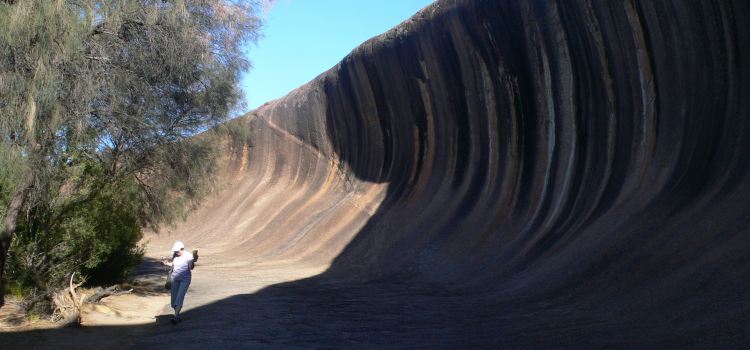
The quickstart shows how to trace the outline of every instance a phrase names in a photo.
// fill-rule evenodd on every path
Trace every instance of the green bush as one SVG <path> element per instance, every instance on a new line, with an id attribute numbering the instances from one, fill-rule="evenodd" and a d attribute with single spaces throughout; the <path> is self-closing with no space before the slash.
<path id="1" fill-rule="evenodd" d="M 57 202 L 63 202 L 53 207 L 36 207 L 24 217 L 12 242 L 9 257 L 7 274 L 8 280 L 16 282 L 17 289 L 44 292 L 63 288 L 72 272 L 76 272 L 85 277 L 89 285 L 106 285 L 121 281 L 139 264 L 144 250 L 139 244 L 142 234 L 141 224 L 138 218 L 142 205 L 138 185 L 128 181 L 104 181 L 101 169 L 90 164 L 82 164 L 70 168 L 74 180 L 63 186 L 77 186 L 81 188 L 80 195 Z"/>
<path id="2" fill-rule="evenodd" d="M 238 118 L 224 124 L 219 128 L 219 132 L 223 132 L 228 134 L 232 149 L 239 152 L 243 150 L 245 146 L 252 146 L 253 132 L 251 126 L 242 118 Z"/>
<path id="3" fill-rule="evenodd" d="M 137 214 L 140 210 L 140 200 L 135 185 L 126 183 L 107 186 L 90 200 L 77 205 L 68 214 L 61 218 L 61 224 L 58 232 L 53 232 L 51 236 L 60 237 L 66 249 L 60 251 L 60 261 L 67 260 L 72 264 L 67 271 L 57 271 L 57 275 L 77 271 L 88 278 L 89 283 L 98 284 L 110 284 L 124 279 L 141 260 L 143 249 L 138 246 L 142 233 Z"/>

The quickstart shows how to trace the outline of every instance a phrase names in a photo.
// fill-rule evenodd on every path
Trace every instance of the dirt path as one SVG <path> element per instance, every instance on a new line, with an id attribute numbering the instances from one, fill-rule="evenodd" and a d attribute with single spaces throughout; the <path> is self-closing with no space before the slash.
<path id="1" fill-rule="evenodd" d="M 324 267 L 308 267 L 285 262 L 242 264 L 233 256 L 220 254 L 203 256 L 193 273 L 193 280 L 186 298 L 182 324 L 175 326 L 168 321 L 170 313 L 168 294 L 162 291 L 164 280 L 163 271 L 158 264 L 159 255 L 150 251 L 135 280 L 136 288 L 132 294 L 105 298 L 100 305 L 89 307 L 85 314 L 82 328 L 49 328 L 50 324 L 0 332 L 1 349 L 168 349 L 309 348 L 420 348 L 501 346 L 505 348 L 519 348 L 540 344 L 537 337 L 518 332 L 512 320 L 525 319 L 522 327 L 546 332 L 546 341 L 554 344 L 581 323 L 572 317 L 570 310 L 547 308 L 537 314 L 508 305 L 503 314 L 494 312 L 499 306 L 485 308 L 482 300 L 448 292 L 434 286 L 405 283 L 393 280 L 362 284 L 330 279 L 322 275 Z M 557 325 L 570 323 L 572 328 L 551 330 L 544 325 L 551 320 Z M 530 339 L 536 342 L 524 343 Z"/>
<path id="2" fill-rule="evenodd" d="M 193 274 L 193 280 L 186 298 L 183 314 L 184 321 L 175 327 L 169 322 L 169 295 L 163 291 L 164 275 L 158 261 L 159 251 L 150 251 L 135 278 L 135 289 L 132 294 L 104 298 L 101 304 L 87 307 L 81 328 L 55 328 L 49 322 L 3 330 L 0 339 L 3 349 L 78 349 L 82 348 L 185 349 L 215 349 L 300 347 L 325 348 L 397 347 L 463 345 L 481 345 L 492 332 L 473 325 L 467 312 L 477 315 L 461 296 L 443 293 L 431 287 L 400 284 L 394 281 L 365 284 L 354 284 L 322 278 L 325 266 L 312 267 L 281 261 L 269 263 L 240 263 L 236 256 L 219 253 L 202 255 Z"/>
<path id="3" fill-rule="evenodd" d="M 222 332 L 237 330 L 224 328 L 220 323 L 237 317 L 233 313 L 209 315 L 203 312 L 200 317 L 193 317 L 194 310 L 239 295 L 254 293 L 267 286 L 314 275 L 321 272 L 321 268 L 275 264 L 259 264 L 251 266 L 234 263 L 225 256 L 211 256 L 201 257 L 187 295 L 183 312 L 184 323 L 175 327 L 168 321 L 172 311 L 169 305 L 169 293 L 163 289 L 166 273 L 159 262 L 160 254 L 150 252 L 135 274 L 132 293 L 107 297 L 97 304 L 87 304 L 84 309 L 81 328 L 63 328 L 46 320 L 29 321 L 20 316 L 21 310 L 20 303 L 11 301 L 0 313 L 0 343 L 3 349 L 107 348 L 111 346 L 141 348 L 168 348 L 185 338 L 184 333 L 207 335 L 215 332 L 217 327 L 223 327 Z M 220 344 L 222 339 L 211 338 Z"/>
<path id="4" fill-rule="evenodd" d="M 22 317 L 22 309 L 19 301 L 13 301 L 0 311 L 0 341 L 4 348 L 18 349 L 102 348 L 113 346 L 132 345 L 140 334 L 142 334 L 157 320 L 156 316 L 163 312 L 169 301 L 169 296 L 162 288 L 164 282 L 162 269 L 158 268 L 154 259 L 146 258 L 144 263 L 139 267 L 132 285 L 132 293 L 106 297 L 96 304 L 87 304 L 83 306 L 81 327 L 66 328 L 45 318 L 29 320 Z M 91 293 L 91 291 L 79 290 L 79 293 Z"/>
<path id="5" fill-rule="evenodd" d="M 411 278 L 380 280 L 363 283 L 335 279 L 325 272 L 325 266 L 306 266 L 285 261 L 252 262 L 252 258 L 206 249 L 193 273 L 193 280 L 186 298 L 182 324 L 170 324 L 169 295 L 163 290 L 164 272 L 159 262 L 159 251 L 154 247 L 163 247 L 170 238 L 165 236 L 164 242 L 153 243 L 145 261 L 137 273 L 133 294 L 104 298 L 101 305 L 91 306 L 85 311 L 82 328 L 53 328 L 42 323 L 0 330 L 1 349 L 250 349 L 283 348 L 488 348 L 520 349 L 529 348 L 601 348 L 604 344 L 612 348 L 641 348 L 639 341 L 645 339 L 661 348 L 690 347 L 688 343 L 661 337 L 651 329 L 634 324 L 620 325 L 587 313 L 583 306 L 555 299 L 541 301 L 504 299 L 470 291 L 447 290 L 442 286 L 416 282 Z M 4 310 L 7 321 L 12 319 L 12 307 Z M 641 337 L 633 337 L 635 329 Z"/>

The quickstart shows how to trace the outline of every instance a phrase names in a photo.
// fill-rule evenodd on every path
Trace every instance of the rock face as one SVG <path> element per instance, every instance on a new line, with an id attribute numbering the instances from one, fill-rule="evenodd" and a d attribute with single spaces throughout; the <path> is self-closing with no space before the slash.
<path id="1" fill-rule="evenodd" d="M 281 99 L 267 104 L 237 122 L 253 129 L 252 145 L 236 150 L 224 175 L 233 188 L 219 195 L 220 199 L 194 215 L 196 246 L 231 236 L 233 243 L 216 244 L 216 249 L 251 251 L 254 258 L 331 265 L 318 279 L 377 284 L 388 281 L 426 286 L 469 301 L 456 314 L 464 328 L 483 331 L 474 345 L 528 344 L 535 345 L 712 347 L 737 345 L 750 341 L 750 70 L 750 3 L 746 1 L 531 1 L 437 1 L 396 28 L 361 45 L 335 67 Z M 201 227 L 200 220 L 215 218 L 212 227 Z"/>

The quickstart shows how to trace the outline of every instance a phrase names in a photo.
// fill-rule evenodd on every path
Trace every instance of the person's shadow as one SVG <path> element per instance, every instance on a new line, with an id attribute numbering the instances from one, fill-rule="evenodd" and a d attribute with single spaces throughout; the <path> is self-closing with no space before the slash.
<path id="1" fill-rule="evenodd" d="M 173 318 L 173 314 L 162 314 L 155 316 L 155 325 L 159 326 L 163 325 L 167 325 L 171 324 L 171 319 Z"/>

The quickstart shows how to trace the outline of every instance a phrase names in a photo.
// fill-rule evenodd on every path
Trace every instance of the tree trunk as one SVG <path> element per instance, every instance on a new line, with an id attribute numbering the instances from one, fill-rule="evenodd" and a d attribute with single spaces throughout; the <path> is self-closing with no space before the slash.
<path id="1" fill-rule="evenodd" d="M 33 186 L 34 178 L 32 171 L 26 171 L 19 186 L 8 207 L 3 223 L 2 232 L 0 232 L 0 307 L 4 305 L 4 274 L 5 264 L 12 239 L 13 234 L 16 229 L 18 217 L 27 198 L 26 193 Z"/>

